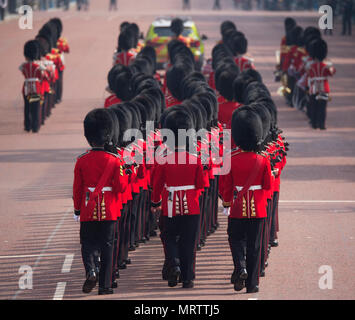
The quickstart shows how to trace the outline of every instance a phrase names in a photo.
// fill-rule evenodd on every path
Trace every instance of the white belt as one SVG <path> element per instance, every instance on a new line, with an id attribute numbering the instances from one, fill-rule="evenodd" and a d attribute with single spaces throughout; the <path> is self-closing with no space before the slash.
<path id="1" fill-rule="evenodd" d="M 101 191 L 103 192 L 112 191 L 112 187 L 103 187 Z M 88 189 L 90 192 L 94 192 L 95 188 L 93 187 L 88 187 Z"/>
<path id="2" fill-rule="evenodd" d="M 27 78 L 26 77 L 25 82 L 30 82 L 39 81 L 39 79 L 37 78 Z"/>
<path id="3" fill-rule="evenodd" d="M 260 185 L 253 185 L 251 186 L 250 186 L 248 190 L 251 191 L 257 190 L 261 190 L 262 188 L 262 186 Z M 242 186 L 236 186 L 237 191 L 240 192 L 243 188 Z"/>
<path id="4" fill-rule="evenodd" d="M 168 200 L 168 217 L 171 218 L 172 218 L 173 214 L 174 193 L 177 191 L 183 191 L 196 189 L 194 185 L 176 186 L 171 186 L 169 187 L 165 185 L 165 187 L 169 193 L 172 193 L 168 195 L 172 197 L 171 198 L 171 200 Z"/>

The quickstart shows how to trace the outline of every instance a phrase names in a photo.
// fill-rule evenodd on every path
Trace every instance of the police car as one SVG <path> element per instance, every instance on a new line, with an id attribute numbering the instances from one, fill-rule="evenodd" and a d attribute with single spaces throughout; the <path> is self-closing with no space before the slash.
<path id="1" fill-rule="evenodd" d="M 165 66 L 168 61 L 168 54 L 167 45 L 174 35 L 170 29 L 171 21 L 176 17 L 170 16 L 163 16 L 155 19 L 149 28 L 145 40 L 145 45 L 148 45 L 154 47 L 156 51 L 158 68 L 160 69 L 165 68 Z M 194 22 L 188 17 L 178 17 L 184 21 L 184 29 L 182 33 L 182 36 L 187 39 L 188 44 L 195 58 L 196 63 L 198 68 L 200 69 L 203 63 L 204 55 L 204 45 L 203 41 L 208 38 L 204 35 L 200 36 L 200 35 Z"/>

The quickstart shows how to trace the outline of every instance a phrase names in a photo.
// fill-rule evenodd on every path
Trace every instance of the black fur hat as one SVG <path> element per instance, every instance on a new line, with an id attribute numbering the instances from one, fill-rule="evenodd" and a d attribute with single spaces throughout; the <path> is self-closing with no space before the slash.
<path id="1" fill-rule="evenodd" d="M 119 29 L 120 33 L 127 27 L 131 24 L 127 21 L 123 21 L 120 25 Z"/>
<path id="2" fill-rule="evenodd" d="M 327 43 L 322 39 L 319 39 L 319 38 L 312 41 L 309 46 L 309 53 L 311 58 L 313 59 L 317 59 L 318 61 L 322 61 L 327 57 L 328 49 Z"/>
<path id="3" fill-rule="evenodd" d="M 285 31 L 287 34 L 288 30 L 289 30 L 296 26 L 296 21 L 292 17 L 289 17 L 285 18 L 284 23 Z"/>
<path id="4" fill-rule="evenodd" d="M 101 147 L 105 145 L 105 144 L 109 144 L 112 140 L 113 134 L 113 128 L 114 124 L 111 116 L 108 110 L 102 108 L 98 108 L 89 112 L 86 116 L 84 120 L 84 134 L 89 144 L 94 147 L 94 146 Z"/>
<path id="5" fill-rule="evenodd" d="M 174 133 L 175 137 L 175 147 L 179 146 L 182 147 L 186 145 L 188 141 L 182 141 L 178 138 L 179 134 L 179 129 L 184 130 L 194 129 L 194 124 L 191 115 L 187 109 L 178 105 L 177 108 L 169 108 L 167 112 L 163 118 L 164 120 L 162 124 L 162 129 L 170 129 Z"/>
<path id="6" fill-rule="evenodd" d="M 248 41 L 244 35 L 243 33 L 238 33 L 231 38 L 230 43 L 230 47 L 233 54 L 234 55 L 243 55 L 247 52 L 248 46 Z"/>
<path id="7" fill-rule="evenodd" d="M 251 151 L 255 152 L 259 151 L 262 144 L 263 138 L 263 127 L 262 122 L 259 115 L 248 106 L 244 106 L 237 109 L 233 112 L 232 119 L 232 136 L 235 143 L 240 148 L 245 151 Z"/>
<path id="8" fill-rule="evenodd" d="M 51 50 L 51 46 L 50 41 L 47 37 L 37 35 L 35 39 L 37 40 L 40 45 L 40 53 L 41 57 L 43 57 L 47 55 Z"/>
<path id="9" fill-rule="evenodd" d="M 61 35 L 63 30 L 63 25 L 61 19 L 57 17 L 50 19 L 50 23 L 51 22 L 56 25 L 57 31 L 57 35 L 59 39 Z"/>
<path id="10" fill-rule="evenodd" d="M 223 21 L 220 26 L 220 32 L 223 38 L 224 33 L 228 30 L 231 29 L 237 31 L 236 25 L 234 24 L 235 23 L 229 20 L 225 20 L 227 21 Z"/>
<path id="11" fill-rule="evenodd" d="M 178 18 L 174 18 L 171 22 L 171 24 L 170 28 L 173 33 L 177 36 L 181 35 L 184 29 L 184 24 L 182 20 L 183 19 Z"/>
<path id="12" fill-rule="evenodd" d="M 40 56 L 39 45 L 38 41 L 34 40 L 29 40 L 31 41 L 27 41 L 24 46 L 24 56 L 31 61 L 38 60 Z"/>
<path id="13" fill-rule="evenodd" d="M 149 58 L 144 56 L 140 56 L 142 57 L 137 57 L 131 62 L 129 66 L 133 74 L 138 73 L 142 73 L 148 75 L 153 75 L 152 64 Z"/>
<path id="14" fill-rule="evenodd" d="M 221 95 L 226 99 L 230 101 L 234 101 L 234 93 L 233 84 L 234 80 L 238 77 L 239 73 L 239 69 L 235 64 L 235 67 L 225 70 L 216 76 L 216 88 Z"/>
<path id="15" fill-rule="evenodd" d="M 128 51 L 133 48 L 134 48 L 135 41 L 133 32 L 130 29 L 126 28 L 120 33 L 120 34 L 118 38 L 118 50 L 121 51 Z"/>
<path id="16" fill-rule="evenodd" d="M 132 73 L 129 67 L 121 65 L 120 66 L 111 68 L 111 71 L 108 76 L 109 83 L 110 89 L 112 84 L 113 88 L 112 92 L 113 91 L 117 97 L 123 101 L 127 101 L 131 99 L 133 95 L 131 85 Z"/>
<path id="17" fill-rule="evenodd" d="M 109 113 L 112 119 L 113 123 L 113 128 L 112 143 L 112 147 L 115 148 L 118 146 L 119 140 L 119 133 L 120 135 L 119 126 L 119 121 L 116 114 L 112 108 L 107 108 L 107 110 Z M 112 151 L 114 151 L 113 149 Z"/>
<path id="18" fill-rule="evenodd" d="M 263 142 L 265 142 L 267 138 L 270 134 L 271 126 L 271 115 L 269 110 L 262 104 L 255 103 L 250 105 L 250 107 L 256 112 L 257 112 L 260 117 L 261 121 L 262 119 L 263 129 Z"/>
<path id="19" fill-rule="evenodd" d="M 166 73 L 166 75 L 167 87 L 172 95 L 177 99 L 181 101 L 183 100 L 184 96 L 182 88 L 182 82 L 183 80 L 186 76 L 188 71 L 182 66 L 175 65 L 171 66 Z"/>
<path id="20" fill-rule="evenodd" d="M 152 72 L 152 74 L 155 74 L 156 70 L 156 63 L 157 65 L 156 58 L 156 52 L 154 48 L 150 46 L 146 46 L 138 53 L 137 58 L 143 56 L 148 58 L 151 64 Z"/>
<path id="21" fill-rule="evenodd" d="M 124 133 L 129 129 L 132 127 L 132 114 L 130 110 L 125 110 L 122 106 L 122 104 L 117 104 L 109 107 L 108 109 L 112 109 L 115 113 L 119 122 L 119 134 L 118 145 L 119 147 L 123 147 L 130 143 L 131 142 L 123 141 Z"/>
<path id="22" fill-rule="evenodd" d="M 304 42 L 304 39 L 303 28 L 299 26 L 295 26 L 290 32 L 290 39 L 291 45 L 302 46 L 303 46 Z"/>

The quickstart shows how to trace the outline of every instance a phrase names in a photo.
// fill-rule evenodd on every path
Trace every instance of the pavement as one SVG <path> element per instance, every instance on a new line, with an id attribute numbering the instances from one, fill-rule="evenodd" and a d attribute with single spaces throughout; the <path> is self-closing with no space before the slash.
<path id="1" fill-rule="evenodd" d="M 338 71 L 331 81 L 332 101 L 328 104 L 327 131 L 313 131 L 308 125 L 304 114 L 286 106 L 284 99 L 276 94 L 279 84 L 273 81 L 275 57 L 283 32 L 283 18 L 293 15 L 301 26 L 317 25 L 319 16 L 316 12 L 294 12 L 234 11 L 230 0 L 221 1 L 222 11 L 212 11 L 212 1 L 192 0 L 192 11 L 181 11 L 180 2 L 171 0 L 159 1 L 118 0 L 119 11 L 108 12 L 108 1 L 92 0 L 90 10 L 86 12 L 68 11 L 35 12 L 33 30 L 19 30 L 17 19 L 10 19 L 0 24 L 0 109 L 0 300 L 29 300 L 109 299 L 116 300 L 238 300 L 256 299 L 265 300 L 353 300 L 355 296 L 355 170 L 355 95 L 354 90 L 355 38 L 340 36 L 340 21 L 336 22 L 333 36 L 327 36 L 329 56 Z M 278 108 L 279 125 L 290 143 L 287 166 L 283 173 L 280 197 L 280 218 L 279 247 L 272 249 L 265 277 L 260 279 L 260 293 L 254 294 L 236 293 L 229 282 L 232 266 L 226 231 L 227 219 L 220 213 L 220 228 L 208 238 L 206 245 L 197 255 L 195 289 L 169 288 L 161 278 L 163 252 L 159 237 L 152 238 L 129 255 L 133 263 L 122 271 L 118 287 L 112 296 L 97 296 L 97 291 L 85 296 L 81 291 L 84 275 L 79 244 L 79 224 L 74 222 L 71 195 L 75 158 L 88 148 L 83 133 L 82 121 L 87 112 L 93 108 L 102 106 L 106 95 L 106 79 L 117 40 L 119 24 L 123 21 L 137 22 L 144 34 L 155 16 L 168 14 L 189 15 L 195 20 L 200 32 L 208 36 L 206 43 L 206 58 L 219 38 L 219 25 L 223 20 L 232 19 L 249 40 L 249 53 L 255 60 L 255 64 L 272 93 Z M 68 38 L 71 52 L 66 58 L 63 101 L 55 109 L 38 134 L 24 133 L 23 128 L 23 104 L 21 94 L 23 78 L 18 69 L 23 60 L 23 44 L 34 37 L 43 23 L 53 16 L 60 16 L 64 25 L 63 35 Z"/>

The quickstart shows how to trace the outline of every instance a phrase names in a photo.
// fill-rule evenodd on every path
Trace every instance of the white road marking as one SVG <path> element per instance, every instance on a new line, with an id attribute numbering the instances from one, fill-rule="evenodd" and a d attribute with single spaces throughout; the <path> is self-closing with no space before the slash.
<path id="1" fill-rule="evenodd" d="M 14 255 L 4 256 L 0 256 L 0 259 L 4 259 L 21 258 L 28 258 L 37 257 L 41 255 L 41 254 L 33 254 L 31 255 Z M 63 253 L 61 254 L 42 254 L 42 258 L 43 257 L 47 257 L 62 256 L 67 255 Z"/>
<path id="2" fill-rule="evenodd" d="M 66 282 L 58 282 L 57 285 L 55 293 L 53 297 L 53 300 L 62 300 L 64 295 L 66 284 Z"/>
<path id="3" fill-rule="evenodd" d="M 41 251 L 41 252 L 36 260 L 34 266 L 32 267 L 33 273 L 41 260 L 44 255 L 45 257 L 45 252 L 48 248 L 52 240 L 55 236 L 58 231 L 61 227 L 69 213 L 73 212 L 73 207 L 70 207 L 65 213 L 62 217 L 55 228 L 51 234 L 48 238 L 45 245 L 44 246 Z M 19 289 L 14 295 L 12 298 L 13 300 L 17 298 L 17 296 L 24 290 Z"/>
<path id="4" fill-rule="evenodd" d="M 65 260 L 62 267 L 62 271 L 60 272 L 65 273 L 69 273 L 70 271 L 74 256 L 74 254 L 68 254 L 67 256 L 66 254 Z"/>
<path id="5" fill-rule="evenodd" d="M 355 200 L 279 200 L 279 203 L 286 203 L 284 204 L 291 203 L 341 203 L 355 203 Z"/>

